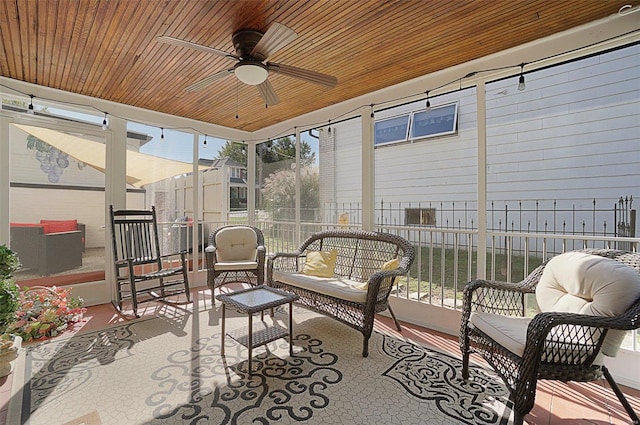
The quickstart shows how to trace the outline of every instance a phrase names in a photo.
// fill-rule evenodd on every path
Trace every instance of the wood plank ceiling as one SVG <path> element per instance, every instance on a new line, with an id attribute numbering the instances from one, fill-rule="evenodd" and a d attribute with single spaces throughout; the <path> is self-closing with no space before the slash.
<path id="1" fill-rule="evenodd" d="M 182 0 L 1 0 L 0 5 L 0 72 L 3 76 L 36 84 L 234 128 L 253 131 L 305 113 L 509 48 L 615 14 L 625 2 L 606 0 L 388 0 L 248 0 L 244 1 Z M 157 36 L 166 35 L 209 46 L 235 54 L 231 35 L 239 29 L 250 28 L 265 32 L 274 21 L 285 25 L 298 33 L 298 38 L 274 54 L 270 61 L 313 70 L 338 77 L 338 87 L 330 88 L 270 72 L 269 79 L 280 99 L 280 103 L 266 108 L 256 88 L 241 83 L 231 74 L 196 92 L 185 92 L 186 87 L 218 71 L 232 67 L 235 63 L 221 56 L 155 41 Z"/>

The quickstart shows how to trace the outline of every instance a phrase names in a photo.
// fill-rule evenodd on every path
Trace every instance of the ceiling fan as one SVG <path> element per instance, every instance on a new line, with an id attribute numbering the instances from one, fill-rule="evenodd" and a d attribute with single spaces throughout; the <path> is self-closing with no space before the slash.
<path id="1" fill-rule="evenodd" d="M 236 54 L 232 54 L 218 49 L 179 39 L 168 36 L 160 36 L 155 39 L 160 42 L 193 49 L 221 56 L 237 62 L 233 67 L 219 71 L 185 88 L 186 91 L 197 91 L 224 77 L 233 74 L 243 83 L 256 86 L 267 106 L 279 104 L 279 99 L 268 78 L 269 73 L 276 73 L 314 83 L 331 88 L 337 85 L 337 77 L 305 69 L 283 64 L 268 62 L 267 58 L 297 38 L 298 36 L 293 30 L 284 25 L 277 23 L 273 23 L 264 34 L 259 31 L 247 29 L 240 30 L 231 35 Z"/>

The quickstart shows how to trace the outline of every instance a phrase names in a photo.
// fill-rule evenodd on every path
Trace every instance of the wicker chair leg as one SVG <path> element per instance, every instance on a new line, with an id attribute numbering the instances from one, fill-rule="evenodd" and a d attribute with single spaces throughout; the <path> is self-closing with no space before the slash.
<path id="1" fill-rule="evenodd" d="M 467 332 L 463 333 L 462 356 L 462 377 L 465 381 L 469 379 L 469 364 L 470 356 L 469 337 Z"/>
<path id="2" fill-rule="evenodd" d="M 362 357 L 368 357 L 368 349 L 369 337 L 371 336 L 364 335 Z"/>
<path id="3" fill-rule="evenodd" d="M 388 309 L 393 319 L 396 326 L 397 331 L 401 333 L 402 329 L 399 322 L 396 317 L 390 305 L 389 304 Z"/>
<path id="4" fill-rule="evenodd" d="M 603 373 L 606 379 L 627 413 L 632 421 L 633 424 L 636 425 L 640 424 L 640 420 L 638 416 L 620 389 L 610 373 L 606 367 L 602 366 Z"/>
<path id="5" fill-rule="evenodd" d="M 526 415 L 523 415 L 514 410 L 514 425 L 523 425 L 524 421 L 524 416 Z"/>
<path id="6" fill-rule="evenodd" d="M 470 353 L 467 352 L 463 353 L 462 362 L 462 377 L 465 381 L 469 379 L 469 354 Z"/>

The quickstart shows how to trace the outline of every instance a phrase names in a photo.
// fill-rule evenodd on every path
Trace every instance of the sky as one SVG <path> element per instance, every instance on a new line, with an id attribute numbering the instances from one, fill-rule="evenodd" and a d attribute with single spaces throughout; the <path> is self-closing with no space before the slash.
<path id="1" fill-rule="evenodd" d="M 153 138 L 139 150 L 143 153 L 185 162 L 192 162 L 193 158 L 193 134 L 171 129 L 164 129 L 139 123 L 129 122 L 127 126 L 128 130 L 139 132 L 150 136 Z M 224 140 L 207 136 L 207 143 L 205 147 L 204 142 L 204 135 L 199 135 L 199 157 L 202 159 L 211 159 L 216 158 L 220 149 L 225 145 L 226 141 Z M 164 132 L 164 138 L 161 137 Z"/>
<path id="2" fill-rule="evenodd" d="M 191 163 L 193 159 L 193 135 L 187 132 L 171 129 L 162 129 L 158 127 L 130 121 L 126 124 L 128 130 L 138 132 L 153 137 L 150 141 L 140 148 L 140 152 L 169 159 Z M 204 159 L 213 159 L 218 157 L 218 153 L 227 141 L 210 136 L 206 137 L 206 147 L 204 143 L 205 135 L 199 135 L 199 158 Z M 48 107 L 47 111 L 52 114 L 76 119 L 101 125 L 105 117 L 91 114 L 85 114 L 63 109 Z M 308 141 L 318 160 L 318 140 L 305 133 L 300 134 L 303 141 Z"/>
<path id="3" fill-rule="evenodd" d="M 141 152 L 170 159 L 187 162 L 191 162 L 193 155 L 192 144 L 193 138 L 192 134 L 179 131 L 166 129 L 163 131 L 160 128 L 137 123 L 129 122 L 128 129 L 150 135 L 154 138 L 141 148 Z M 199 155 L 200 159 L 213 159 L 218 157 L 218 153 L 226 143 L 226 140 L 215 138 L 207 135 L 207 143 L 205 147 L 204 142 L 204 136 L 200 134 L 199 139 L 200 146 Z M 304 132 L 300 137 L 309 143 L 318 158 L 318 141 Z M 164 139 L 161 138 L 162 132 L 164 132 Z"/>

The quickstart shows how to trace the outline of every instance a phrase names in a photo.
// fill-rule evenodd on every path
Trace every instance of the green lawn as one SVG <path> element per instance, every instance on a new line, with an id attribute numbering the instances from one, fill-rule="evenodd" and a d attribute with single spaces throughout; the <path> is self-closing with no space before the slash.
<path id="1" fill-rule="evenodd" d="M 455 250 L 436 248 L 432 250 L 427 247 L 416 250 L 420 257 L 415 260 L 410 270 L 408 282 L 408 292 L 415 297 L 419 292 L 421 299 L 455 299 L 462 300 L 462 288 L 470 279 L 474 279 L 477 273 L 476 252 L 472 252 L 472 262 L 470 276 L 468 264 L 469 259 L 467 250 L 457 249 L 457 268 Z M 513 254 L 511 262 L 511 282 L 519 282 L 534 269 L 543 262 L 540 257 L 529 256 L 526 274 L 524 270 L 525 257 Z M 507 255 L 498 253 L 495 258 L 495 280 L 507 281 Z M 492 261 L 490 255 L 487 259 L 487 277 L 492 278 Z M 406 294 L 407 279 L 401 281 L 398 295 Z M 442 270 L 444 266 L 444 280 Z"/>

